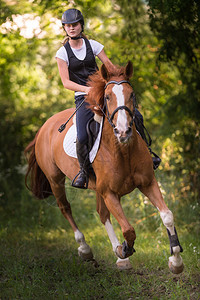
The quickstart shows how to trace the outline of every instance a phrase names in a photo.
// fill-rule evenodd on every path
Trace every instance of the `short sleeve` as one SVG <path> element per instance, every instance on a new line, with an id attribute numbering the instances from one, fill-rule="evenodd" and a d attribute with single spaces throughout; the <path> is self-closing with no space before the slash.
<path id="1" fill-rule="evenodd" d="M 104 47 L 102 44 L 94 40 L 89 40 L 91 46 L 94 54 L 96 56 L 101 52 Z"/>
<path id="2" fill-rule="evenodd" d="M 60 47 L 62 48 L 59 48 L 57 52 L 56 51 L 56 55 L 55 58 L 59 58 L 67 62 L 67 65 L 69 65 L 69 62 L 67 52 L 64 46 Z"/>

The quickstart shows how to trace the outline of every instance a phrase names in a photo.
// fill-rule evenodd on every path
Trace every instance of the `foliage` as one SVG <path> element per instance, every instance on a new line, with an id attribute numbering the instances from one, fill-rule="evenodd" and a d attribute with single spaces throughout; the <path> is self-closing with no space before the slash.
<path id="1" fill-rule="evenodd" d="M 5 175 L 9 176 L 16 173 L 16 167 L 20 165 L 22 161 L 21 159 L 23 150 L 25 146 L 33 137 L 39 127 L 54 113 L 67 107 L 67 101 L 71 107 L 72 103 L 72 95 L 63 90 L 59 81 L 58 74 L 54 60 L 55 46 L 52 48 L 53 41 L 46 35 L 42 38 L 36 30 L 28 37 L 25 36 L 28 33 L 20 23 L 20 15 L 24 16 L 23 22 L 29 21 L 36 22 L 41 19 L 35 13 L 35 6 L 32 8 L 29 1 L 24 1 L 24 7 L 21 2 L 15 6 L 9 3 L 1 8 L 3 12 L 1 22 L 4 23 L 1 28 L 0 36 L 1 48 L 0 71 L 0 99 L 1 103 L 0 120 L 1 132 L 0 145 L 0 165 L 1 173 L 0 171 L 1 184 L 3 185 Z M 48 25 L 49 21 L 46 15 L 40 25 L 46 29 L 50 35 L 53 29 Z"/>
<path id="2" fill-rule="evenodd" d="M 200 36 L 200 5 L 198 1 L 172 1 L 164 0 L 160 1 L 154 0 L 148 0 L 149 8 L 150 24 L 152 29 L 160 41 L 160 45 L 157 53 L 160 65 L 165 61 L 170 62 L 170 65 L 175 65 L 179 71 L 180 77 L 178 82 L 182 87 L 178 93 L 172 96 L 170 100 L 163 109 L 164 113 L 169 116 L 163 123 L 161 129 L 164 133 L 163 127 L 165 126 L 169 131 L 169 124 L 173 132 L 169 147 L 173 148 L 171 152 L 171 162 L 175 167 L 177 174 L 181 174 L 186 177 L 185 184 L 190 186 L 189 190 L 194 192 L 196 200 L 199 196 L 199 153 L 200 133 L 199 122 L 200 100 L 200 54 L 199 50 Z"/>

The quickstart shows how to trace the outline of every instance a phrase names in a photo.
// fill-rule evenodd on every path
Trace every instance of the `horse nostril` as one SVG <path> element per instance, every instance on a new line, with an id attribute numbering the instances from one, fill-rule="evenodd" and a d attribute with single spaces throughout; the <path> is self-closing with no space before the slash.
<path id="1" fill-rule="evenodd" d="M 131 133 L 131 127 L 128 127 L 128 128 L 125 133 L 128 135 Z"/>
<path id="2" fill-rule="evenodd" d="M 118 131 L 117 127 L 114 128 L 114 133 L 117 134 L 119 133 L 119 129 Z"/>

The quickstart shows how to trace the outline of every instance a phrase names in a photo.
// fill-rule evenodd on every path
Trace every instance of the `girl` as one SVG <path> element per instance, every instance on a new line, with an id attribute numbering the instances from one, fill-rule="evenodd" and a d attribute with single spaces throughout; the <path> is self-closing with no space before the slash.
<path id="1" fill-rule="evenodd" d="M 56 56 L 60 76 L 64 87 L 75 92 L 75 103 L 77 108 L 90 91 L 90 87 L 86 86 L 89 75 L 90 75 L 97 71 L 97 67 L 95 59 L 96 55 L 108 68 L 113 66 L 103 50 L 104 46 L 98 42 L 93 40 L 88 40 L 83 33 L 84 29 L 84 19 L 82 13 L 76 9 L 69 9 L 62 14 L 62 25 L 67 34 L 67 40 L 61 48 L 57 51 Z M 73 186 L 80 188 L 84 188 L 87 182 L 90 165 L 88 153 L 88 145 L 87 147 L 88 139 L 86 129 L 86 124 L 93 116 L 93 112 L 87 108 L 87 104 L 85 101 L 76 112 L 77 139 L 76 146 L 78 159 L 80 166 L 80 170 L 79 175 L 75 182 L 73 182 Z"/>

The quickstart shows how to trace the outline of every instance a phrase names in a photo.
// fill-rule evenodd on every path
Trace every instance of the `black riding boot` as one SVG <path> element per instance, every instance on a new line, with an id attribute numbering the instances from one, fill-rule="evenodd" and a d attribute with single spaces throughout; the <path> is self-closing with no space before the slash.
<path id="1" fill-rule="evenodd" d="M 85 189 L 87 189 L 88 186 L 89 176 L 90 163 L 89 158 L 88 148 L 87 144 L 81 144 L 77 138 L 76 145 L 77 155 L 80 166 L 80 170 L 78 174 L 75 177 L 72 182 L 72 186 L 75 187 Z"/>
<path id="2" fill-rule="evenodd" d="M 161 160 L 158 155 L 157 155 L 152 151 L 150 147 L 151 145 L 151 141 L 152 141 L 150 136 L 148 132 L 143 123 L 143 118 L 141 115 L 142 119 L 140 117 L 136 117 L 134 121 L 135 121 L 136 130 L 138 131 L 142 138 L 145 142 L 147 145 L 150 153 L 153 154 L 154 157 L 152 157 L 153 162 L 153 166 L 154 170 L 158 168 L 161 162 Z M 146 131 L 147 132 L 147 136 L 146 136 L 145 132 Z M 145 129 L 145 131 L 143 130 Z M 147 137 L 148 135 L 148 139 Z"/>

